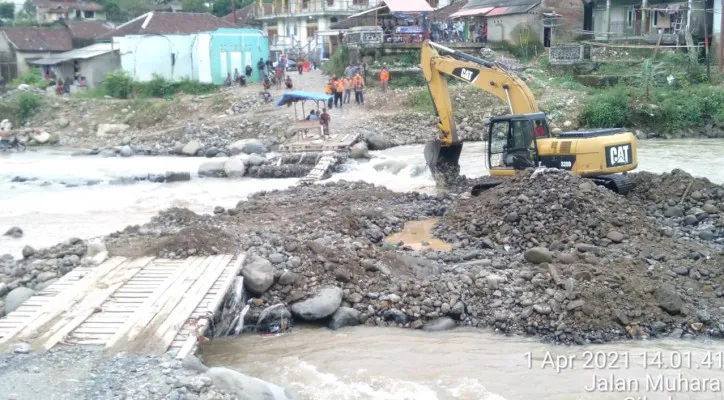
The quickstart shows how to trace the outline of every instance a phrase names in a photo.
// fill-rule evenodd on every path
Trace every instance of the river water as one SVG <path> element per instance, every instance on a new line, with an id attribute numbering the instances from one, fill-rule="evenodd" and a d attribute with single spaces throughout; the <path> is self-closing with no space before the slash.
<path id="1" fill-rule="evenodd" d="M 462 330 L 431 334 L 402 330 L 356 328 L 339 332 L 306 328 L 289 335 L 271 338 L 252 336 L 215 341 L 203 349 L 204 360 L 213 365 L 227 365 L 286 387 L 299 399 L 391 399 L 621 399 L 669 399 L 667 393 L 646 391 L 647 377 L 655 387 L 660 376 L 682 372 L 687 377 L 717 377 L 724 380 L 724 347 L 703 342 L 640 342 L 582 348 L 553 347 L 524 339 L 507 338 L 485 332 Z M 73 236 L 87 238 L 104 235 L 132 224 L 142 224 L 160 210 L 173 206 L 186 207 L 198 213 L 210 213 L 216 205 L 230 207 L 254 192 L 287 188 L 298 180 L 216 179 L 207 178 L 171 184 L 143 183 L 119 185 L 110 183 L 116 178 L 170 171 L 191 172 L 193 179 L 203 158 L 155 157 L 112 158 L 90 157 L 72 157 L 70 151 L 42 150 L 16 154 L 0 154 L 0 232 L 16 225 L 24 228 L 25 234 L 20 240 L 0 236 L 0 254 L 11 253 L 18 256 L 24 244 L 39 247 L 49 246 Z M 696 176 L 705 176 L 717 183 L 724 183 L 724 140 L 639 141 L 639 170 L 663 172 L 680 167 Z M 329 179 L 365 180 L 398 191 L 417 190 L 435 192 L 434 182 L 425 167 L 421 146 L 404 146 L 378 152 L 371 162 L 350 161 L 343 172 Z M 586 350 L 595 355 L 605 351 L 619 354 L 616 373 L 640 385 L 638 394 L 587 392 L 594 375 L 609 375 L 612 369 L 593 370 L 584 368 Z M 473 177 L 486 174 L 483 143 L 466 143 L 461 160 L 461 173 Z M 640 357 L 646 351 L 651 358 L 661 351 L 663 364 L 688 356 L 693 366 L 684 365 L 664 371 L 654 366 L 643 367 Z M 556 355 L 575 355 L 580 361 L 558 373 L 541 365 L 547 352 Z M 671 399 L 724 399 L 721 392 L 714 393 L 710 383 L 705 393 L 671 393 Z M 11 182 L 16 175 L 37 180 L 23 183 Z M 532 352 L 534 366 L 527 365 L 525 352 Z M 626 368 L 620 362 L 625 354 L 630 357 Z M 69 188 L 68 183 L 81 185 Z"/>

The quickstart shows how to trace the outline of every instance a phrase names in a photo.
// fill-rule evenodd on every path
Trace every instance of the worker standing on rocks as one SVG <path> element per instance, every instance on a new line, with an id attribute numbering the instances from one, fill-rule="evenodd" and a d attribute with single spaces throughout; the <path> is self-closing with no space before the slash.
<path id="1" fill-rule="evenodd" d="M 320 117 L 320 124 L 322 125 L 323 129 L 323 135 L 326 137 L 330 136 L 329 128 L 329 124 L 331 120 L 331 116 L 327 113 L 327 109 L 325 107 Z"/>
<path id="2" fill-rule="evenodd" d="M 343 103 L 347 104 L 351 103 L 350 102 L 352 87 L 352 78 L 348 76 L 347 76 L 343 79 L 344 85 L 344 90 Z"/>
<path id="3" fill-rule="evenodd" d="M 380 73 L 380 77 L 382 93 L 386 93 L 387 92 L 389 79 L 390 77 L 388 69 L 387 64 L 384 64 L 384 65 L 381 72 Z"/>
<path id="4" fill-rule="evenodd" d="M 341 108 L 343 104 L 343 95 L 345 91 L 345 89 L 344 80 L 341 78 L 337 80 L 335 87 L 334 102 L 336 107 Z"/>
<path id="5" fill-rule="evenodd" d="M 352 84 L 353 84 L 353 88 L 355 92 L 355 98 L 356 104 L 360 104 L 360 105 L 364 104 L 363 92 L 364 88 L 364 81 L 359 71 L 354 78 Z"/>
<path id="6" fill-rule="evenodd" d="M 330 79 L 327 83 L 325 87 L 325 93 L 328 95 L 333 95 L 334 92 L 333 87 L 333 81 Z M 328 99 L 328 108 L 332 109 L 333 105 L 333 98 Z"/>

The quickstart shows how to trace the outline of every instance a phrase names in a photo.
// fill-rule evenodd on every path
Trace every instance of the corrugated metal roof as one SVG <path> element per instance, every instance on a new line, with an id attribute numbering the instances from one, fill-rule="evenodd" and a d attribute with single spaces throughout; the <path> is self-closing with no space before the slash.
<path id="1" fill-rule="evenodd" d="M 509 7 L 495 7 L 493 10 L 489 11 L 486 15 L 487 17 L 498 16 L 502 15 L 508 8 Z"/>
<path id="2" fill-rule="evenodd" d="M 29 63 L 39 65 L 54 65 L 78 59 L 87 59 L 106 54 L 118 49 L 113 47 L 113 43 L 98 43 L 86 47 L 52 55 L 48 57 L 38 59 L 33 61 L 29 61 Z"/>
<path id="3" fill-rule="evenodd" d="M 494 9 L 493 7 L 482 7 L 484 8 L 468 9 L 462 9 L 457 12 L 450 15 L 451 18 L 456 18 L 470 16 L 481 16 L 485 15 L 490 11 Z"/>
<path id="4" fill-rule="evenodd" d="M 464 9 L 469 9 L 487 7 L 508 7 L 528 5 L 537 5 L 542 2 L 539 0 L 469 0 L 469 2 L 465 5 Z"/>
<path id="5" fill-rule="evenodd" d="M 381 0 L 389 9 L 391 13 L 406 13 L 427 12 L 431 12 L 435 10 L 424 0 Z"/>

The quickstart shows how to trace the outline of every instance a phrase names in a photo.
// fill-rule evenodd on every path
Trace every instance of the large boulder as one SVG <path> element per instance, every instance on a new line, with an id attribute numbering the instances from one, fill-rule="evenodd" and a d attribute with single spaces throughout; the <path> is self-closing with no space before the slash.
<path id="1" fill-rule="evenodd" d="M 21 238 L 23 235 L 23 231 L 20 227 L 14 226 L 4 233 L 4 236 L 9 236 L 15 238 Z"/>
<path id="2" fill-rule="evenodd" d="M 181 150 L 182 154 L 190 156 L 194 156 L 195 155 L 203 148 L 203 144 L 197 140 L 192 140 L 186 144 Z"/>
<path id="3" fill-rule="evenodd" d="M 392 144 L 389 139 L 384 136 L 380 134 L 374 133 L 370 133 L 364 136 L 370 150 L 384 150 L 392 146 Z"/>
<path id="4" fill-rule="evenodd" d="M 210 161 L 201 164 L 198 169 L 198 173 L 199 177 L 226 177 L 225 168 L 225 161 Z"/>
<path id="5" fill-rule="evenodd" d="M 113 135 L 117 135 L 125 132 L 130 129 L 130 125 L 124 124 L 99 124 L 97 130 L 97 137 L 103 137 Z"/>
<path id="6" fill-rule="evenodd" d="M 245 265 L 242 269 L 242 275 L 244 278 L 244 284 L 247 289 L 255 294 L 262 294 L 271 287 L 274 281 L 274 270 L 272 264 L 267 260 L 262 258 L 258 258 L 253 261 Z"/>
<path id="7" fill-rule="evenodd" d="M 237 155 L 241 153 L 250 154 L 258 154 L 262 155 L 267 153 L 267 149 L 261 140 L 257 139 L 242 139 L 228 145 L 227 148 L 232 155 Z"/>
<path id="8" fill-rule="evenodd" d="M 423 331 L 433 332 L 449 330 L 455 328 L 457 325 L 455 321 L 451 318 L 447 317 L 442 317 L 430 321 L 424 324 Z"/>
<path id="9" fill-rule="evenodd" d="M 34 294 L 33 290 L 26 287 L 17 287 L 8 293 L 4 301 L 5 301 L 4 310 L 7 315 L 17 309 L 22 303 L 28 299 Z"/>
<path id="10" fill-rule="evenodd" d="M 534 264 L 540 264 L 546 262 L 552 262 L 553 258 L 551 252 L 547 248 L 543 247 L 533 247 L 533 248 L 526 250 L 524 254 L 524 258 L 525 260 Z"/>
<path id="11" fill-rule="evenodd" d="M 292 304 L 291 309 L 293 315 L 304 320 L 311 321 L 322 319 L 332 315 L 338 309 L 341 304 L 343 296 L 343 290 L 338 287 L 325 287 L 315 295 L 305 300 Z"/>
<path id="12" fill-rule="evenodd" d="M 205 371 L 206 375 L 211 378 L 215 386 L 222 391 L 228 394 L 233 398 L 240 400 L 293 400 L 292 396 L 284 389 L 278 386 L 254 377 L 251 377 L 230 369 L 221 367 L 214 367 Z"/>
<path id="13" fill-rule="evenodd" d="M 224 171 L 227 177 L 234 178 L 238 178 L 243 177 L 246 171 L 244 164 L 239 157 L 229 157 L 224 164 Z"/>
<path id="14" fill-rule="evenodd" d="M 367 142 L 361 141 L 352 146 L 350 149 L 350 157 L 354 159 L 362 159 L 369 158 L 368 147 Z"/>
<path id="15" fill-rule="evenodd" d="M 244 159 L 244 163 L 245 165 L 254 166 L 260 166 L 266 163 L 267 159 L 263 156 L 258 154 L 253 154 L 249 155 Z"/>
<path id="16" fill-rule="evenodd" d="M 654 292 L 654 296 L 658 302 L 660 307 L 666 311 L 670 314 L 675 315 L 680 313 L 683 307 L 683 302 L 680 295 L 679 295 L 674 287 L 669 285 L 665 285 L 657 288 Z"/>
<path id="17" fill-rule="evenodd" d="M 169 183 L 176 182 L 190 181 L 191 177 L 189 172 L 179 172 L 167 171 L 165 175 L 165 182 Z"/>
<path id="18" fill-rule="evenodd" d="M 48 143 L 51 139 L 51 135 L 47 132 L 43 131 L 38 131 L 40 132 L 33 133 L 30 137 L 33 142 L 40 144 L 44 144 Z"/>
<path id="19" fill-rule="evenodd" d="M 340 307 L 333 313 L 328 325 L 329 329 L 336 330 L 348 326 L 355 326 L 360 324 L 360 311 L 347 307 Z"/>

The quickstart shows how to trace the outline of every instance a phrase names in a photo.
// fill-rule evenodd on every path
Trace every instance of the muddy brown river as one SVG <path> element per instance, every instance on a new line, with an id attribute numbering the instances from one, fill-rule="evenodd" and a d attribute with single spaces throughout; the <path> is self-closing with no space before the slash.
<path id="1" fill-rule="evenodd" d="M 596 399 L 616 400 L 723 399 L 722 384 L 724 380 L 724 344 L 701 341 L 641 341 L 580 347 L 554 346 L 523 338 L 512 338 L 486 331 L 466 329 L 432 333 L 402 329 L 355 327 L 334 332 L 326 329 L 302 328 L 282 336 L 268 337 L 254 335 L 211 341 L 201 349 L 205 363 L 216 366 L 228 366 L 286 387 L 297 399 L 316 400 L 431 400 L 435 399 L 526 400 L 556 399 L 561 400 Z"/>

